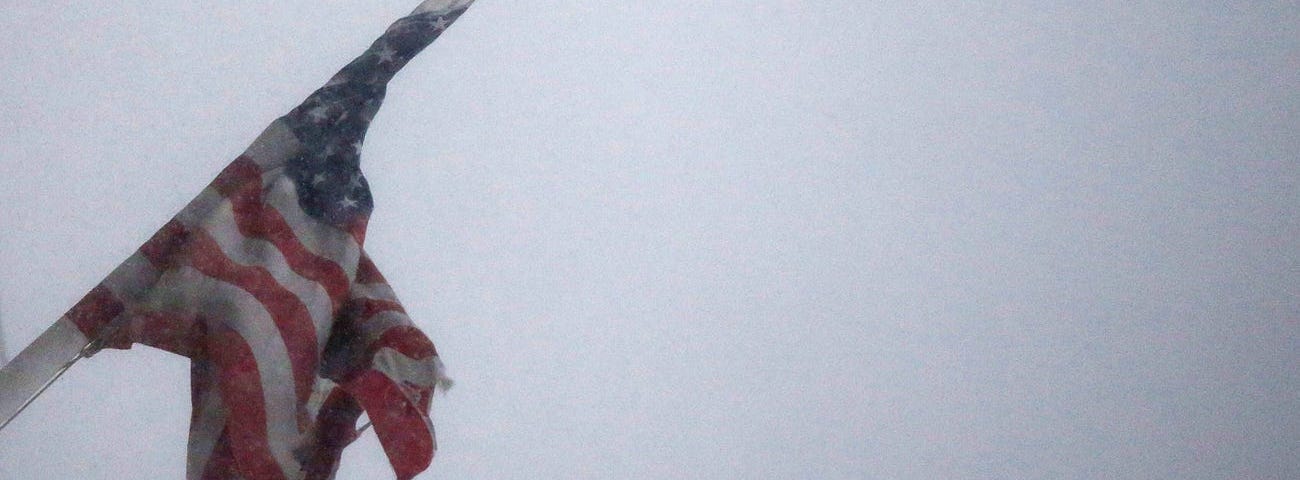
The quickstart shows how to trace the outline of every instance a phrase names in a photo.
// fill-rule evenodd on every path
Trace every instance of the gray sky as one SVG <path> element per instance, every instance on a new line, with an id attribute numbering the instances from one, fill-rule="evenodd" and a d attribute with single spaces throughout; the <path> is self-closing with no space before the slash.
<path id="1" fill-rule="evenodd" d="M 1300 52 L 1300 8 L 1293 2 L 1007 2 L 993 8 L 961 2 L 778 1 L 518 2 L 483 0 L 395 79 L 361 156 L 377 202 L 366 245 L 420 326 L 433 338 L 459 385 L 434 405 L 441 449 L 425 478 L 710 479 L 1300 478 Z M 295 105 L 418 0 L 370 2 L 145 2 L 10 1 L 0 19 L 0 222 L 0 287 L 6 348 L 13 353 L 31 340 L 186 203 L 269 122 Z M 0 436 L 0 479 L 182 477 L 188 413 L 188 364 L 181 358 L 139 347 L 82 362 Z M 392 475 L 372 434 L 346 453 L 341 479 Z"/>

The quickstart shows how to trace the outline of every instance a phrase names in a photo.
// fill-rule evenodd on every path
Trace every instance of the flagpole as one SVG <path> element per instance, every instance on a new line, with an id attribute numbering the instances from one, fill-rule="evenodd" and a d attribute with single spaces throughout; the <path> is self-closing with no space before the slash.
<path id="1" fill-rule="evenodd" d="M 78 361 L 89 356 L 88 352 L 93 352 L 98 350 L 101 342 L 99 338 L 89 342 L 78 352 L 76 356 L 66 362 L 32 394 L 11 414 L 0 425 L 0 432 L 8 425 L 68 370 Z"/>
<path id="2" fill-rule="evenodd" d="M 90 357 L 103 348 L 105 339 L 120 327 L 123 318 L 119 317 L 104 327 L 97 338 L 87 340 L 80 330 L 65 317 L 57 321 L 15 357 L 0 368 L 0 416 L 5 419 L 0 425 L 0 431 L 8 425 L 80 359 Z"/>

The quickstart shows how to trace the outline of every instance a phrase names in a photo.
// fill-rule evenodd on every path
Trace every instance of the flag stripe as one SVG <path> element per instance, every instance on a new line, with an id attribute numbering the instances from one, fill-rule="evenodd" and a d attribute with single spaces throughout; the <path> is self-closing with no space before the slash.
<path id="1" fill-rule="evenodd" d="M 249 159 L 265 172 L 282 167 L 288 159 L 292 158 L 302 149 L 302 145 L 282 117 L 272 122 L 245 151 L 241 156 Z"/>
<path id="2" fill-rule="evenodd" d="M 405 311 L 401 304 L 393 301 L 377 300 L 367 298 L 353 299 L 353 304 L 356 309 L 355 320 L 359 322 L 363 322 L 375 315 L 385 312 L 396 312 L 405 314 Z"/>
<path id="3" fill-rule="evenodd" d="M 383 349 L 391 349 L 415 360 L 423 360 L 438 355 L 434 346 L 418 329 L 411 325 L 409 320 L 403 325 L 396 326 L 383 330 L 378 339 L 371 343 L 371 348 L 376 350 Z"/>
<path id="4" fill-rule="evenodd" d="M 137 251 L 121 264 L 100 283 L 107 288 L 118 298 L 125 302 L 129 302 L 136 299 L 149 289 L 160 276 L 161 270 L 157 269 L 149 259 L 145 257 L 141 251 Z"/>
<path id="5" fill-rule="evenodd" d="M 376 283 L 364 284 L 358 283 L 353 285 L 350 293 L 352 297 L 396 303 L 398 303 L 395 293 L 389 285 L 385 283 Z"/>
<path id="6" fill-rule="evenodd" d="M 385 279 L 376 266 L 371 258 L 363 253 L 359 259 L 356 274 L 355 282 L 359 284 L 387 284 Z"/>
<path id="7" fill-rule="evenodd" d="M 371 344 L 378 339 L 384 331 L 392 328 L 409 325 L 411 322 L 409 318 L 405 313 L 394 311 L 384 311 L 364 319 L 357 319 L 354 325 L 358 336 L 363 345 L 367 345 L 368 351 L 373 352 L 375 347 Z"/>
<path id="8" fill-rule="evenodd" d="M 205 332 L 202 324 L 189 315 L 151 311 L 132 314 L 128 325 L 129 341 L 150 346 L 191 358 L 200 353 Z"/>
<path id="9" fill-rule="evenodd" d="M 375 354 L 372 370 L 382 373 L 390 380 L 401 388 L 408 401 L 417 406 L 418 410 L 423 412 L 428 410 L 433 391 L 440 378 L 436 369 L 430 368 L 433 356 L 424 360 L 413 359 L 398 351 L 387 348 L 382 348 Z"/>
<path id="10" fill-rule="evenodd" d="M 147 259 L 157 271 L 163 271 L 173 266 L 174 255 L 179 252 L 187 239 L 186 230 L 179 218 L 170 221 L 157 232 L 140 248 L 138 253 Z"/>
<path id="11" fill-rule="evenodd" d="M 257 184 L 256 180 L 260 180 L 262 173 L 261 168 L 251 159 L 246 156 L 239 156 L 219 173 L 217 177 L 211 182 L 210 187 L 223 197 L 228 198 L 250 184 Z"/>
<path id="12" fill-rule="evenodd" d="M 367 216 L 358 216 L 346 225 L 345 229 L 357 244 L 364 244 L 369 217 Z"/>
<path id="13" fill-rule="evenodd" d="M 89 339 L 97 339 L 101 328 L 106 325 L 123 311 L 125 307 L 112 293 L 107 287 L 101 285 L 95 287 L 74 306 L 65 316 Z"/>

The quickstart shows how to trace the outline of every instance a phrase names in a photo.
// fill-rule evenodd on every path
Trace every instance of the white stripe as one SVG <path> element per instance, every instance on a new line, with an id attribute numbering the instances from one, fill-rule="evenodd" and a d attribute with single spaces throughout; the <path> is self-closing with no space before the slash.
<path id="1" fill-rule="evenodd" d="M 137 251 L 123 262 L 100 283 L 115 295 L 114 296 L 125 304 L 129 304 L 136 299 L 155 283 L 161 274 L 144 255 Z"/>
<path id="2" fill-rule="evenodd" d="M 377 350 L 371 364 L 372 369 L 383 373 L 399 385 L 409 383 L 422 387 L 432 389 L 438 380 L 437 369 L 432 359 L 437 357 L 432 357 L 418 360 L 407 356 L 392 348 L 385 347 Z"/>
<path id="3" fill-rule="evenodd" d="M 397 311 L 383 311 L 372 316 L 368 319 L 360 320 L 355 325 L 361 329 L 359 335 L 362 341 L 361 345 L 369 345 L 381 337 L 384 332 L 392 328 L 404 326 L 411 326 L 412 323 L 407 315 Z"/>
<path id="4" fill-rule="evenodd" d="M 317 355 L 322 350 L 328 337 L 333 317 L 332 305 L 327 292 L 321 284 L 302 277 L 292 270 L 284 256 L 275 245 L 267 241 L 245 237 L 238 230 L 234 217 L 233 206 L 227 201 L 214 212 L 212 217 L 206 220 L 201 228 L 215 240 L 224 254 L 232 261 L 241 265 L 261 267 L 273 276 L 277 283 L 296 296 L 307 309 L 314 324 L 317 342 Z"/>
<path id="5" fill-rule="evenodd" d="M 437 386 L 442 389 L 445 394 L 455 383 L 449 376 L 446 368 L 439 356 L 435 355 L 433 358 L 435 365 L 435 371 Z"/>
<path id="6" fill-rule="evenodd" d="M 243 154 L 265 171 L 283 166 L 287 160 L 296 154 L 301 145 L 282 118 L 271 123 L 246 150 Z"/>
<path id="7" fill-rule="evenodd" d="M 205 288 L 216 281 L 205 276 L 192 269 L 182 269 L 174 268 L 163 273 L 152 289 L 148 290 L 138 301 L 139 306 L 142 311 L 166 312 L 186 316 L 193 316 L 197 313 L 198 305 L 208 293 Z"/>
<path id="8" fill-rule="evenodd" d="M 222 195 L 210 186 L 205 188 L 180 212 L 172 218 L 176 221 L 187 228 L 200 222 L 205 218 L 211 215 L 211 212 L 223 203 L 225 199 Z"/>
<path id="9" fill-rule="evenodd" d="M 311 423 L 315 424 L 320 411 L 324 403 L 336 388 L 338 388 L 338 384 L 331 380 L 325 378 L 317 377 L 312 393 L 306 405 L 306 410 L 310 417 Z"/>
<path id="10" fill-rule="evenodd" d="M 372 283 L 368 284 L 354 283 L 351 288 L 350 297 L 356 299 L 365 299 L 395 302 L 399 303 L 394 292 L 389 284 L 385 283 Z"/>
<path id="11" fill-rule="evenodd" d="M 358 335 L 358 341 L 363 345 L 368 345 L 376 341 L 388 330 L 395 327 L 414 326 L 407 315 L 396 311 L 384 311 L 374 315 L 368 319 L 360 321 L 357 325 L 362 329 Z M 432 357 L 433 367 L 432 380 L 425 384 L 431 388 L 435 386 L 440 388 L 444 391 L 450 389 L 454 382 L 447 374 L 445 366 L 438 355 Z M 375 358 L 372 362 L 372 368 L 390 360 L 379 357 L 377 353 Z M 398 370 L 385 373 L 394 378 L 406 378 L 399 376 Z M 416 360 L 401 356 L 411 362 L 424 362 L 429 360 Z M 393 354 L 402 355 L 394 349 Z M 419 378 L 425 378 L 423 372 Z M 380 350 L 390 350 L 390 349 L 386 347 Z"/>

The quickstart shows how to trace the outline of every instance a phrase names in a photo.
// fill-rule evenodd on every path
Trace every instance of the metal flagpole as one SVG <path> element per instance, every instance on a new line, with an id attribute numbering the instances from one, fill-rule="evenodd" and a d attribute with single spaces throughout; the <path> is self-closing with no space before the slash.
<path id="1" fill-rule="evenodd" d="M 10 423 L 80 359 L 89 357 L 102 349 L 104 340 L 120 327 L 123 319 L 119 317 L 104 328 L 99 337 L 88 341 L 78 329 L 64 317 L 58 320 L 27 347 L 0 369 L 0 418 L 5 419 L 0 425 L 1 431 Z"/>
<path id="2" fill-rule="evenodd" d="M 97 339 L 87 343 L 77 354 L 77 355 L 65 363 L 47 380 L 33 393 L 11 414 L 0 425 L 0 432 L 8 425 L 69 369 L 79 360 L 88 356 L 99 349 L 101 341 Z"/>

